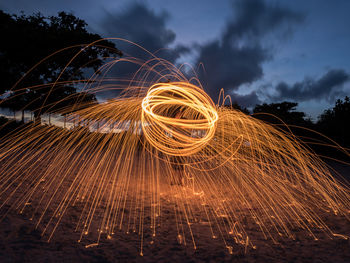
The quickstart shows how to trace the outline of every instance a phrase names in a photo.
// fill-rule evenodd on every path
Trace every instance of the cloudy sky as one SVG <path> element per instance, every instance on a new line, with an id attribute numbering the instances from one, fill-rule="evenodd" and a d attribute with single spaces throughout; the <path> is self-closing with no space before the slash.
<path id="1" fill-rule="evenodd" d="M 189 62 L 195 66 L 202 62 L 206 71 L 199 71 L 200 79 L 211 96 L 216 99 L 221 88 L 240 104 L 251 107 L 258 103 L 278 102 L 286 100 L 299 102 L 299 108 L 314 118 L 325 109 L 334 105 L 335 100 L 350 94 L 350 37 L 350 1 L 344 0 L 282 0 L 278 1 L 266 0 L 222 0 L 218 1 L 206 0 L 150 0 L 146 1 L 106 0 L 5 0 L 0 3 L 0 9 L 10 13 L 18 13 L 22 11 L 26 14 L 40 12 L 45 15 L 55 15 L 59 11 L 69 11 L 87 22 L 90 30 L 98 33 L 104 37 L 122 37 L 138 43 L 151 51 L 169 47 L 173 51 L 165 56 L 172 62 Z M 137 52 L 131 49 L 126 52 Z"/>

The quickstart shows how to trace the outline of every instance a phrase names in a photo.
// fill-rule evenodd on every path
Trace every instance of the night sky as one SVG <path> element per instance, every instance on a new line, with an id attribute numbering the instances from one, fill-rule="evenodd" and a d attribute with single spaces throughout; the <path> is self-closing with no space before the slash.
<path id="1" fill-rule="evenodd" d="M 236 101 L 244 106 L 251 107 L 258 103 L 280 102 L 284 100 L 299 102 L 299 109 L 315 119 L 324 109 L 332 106 L 337 98 L 343 98 L 350 93 L 350 0 L 312 0 L 306 1 L 300 0 L 286 1 L 239 0 L 235 1 L 223 0 L 218 1 L 204 0 L 152 0 L 147 1 L 83 0 L 5 0 L 0 3 L 0 8 L 6 12 L 19 14 L 21 10 L 26 14 L 40 12 L 44 15 L 56 15 L 58 11 L 68 11 L 88 22 L 90 32 L 95 32 L 104 37 L 122 37 L 136 42 L 153 52 L 162 48 L 171 48 L 172 52 L 166 58 L 175 63 L 188 62 L 195 66 L 200 62 L 204 63 L 206 73 L 200 73 L 200 78 L 209 94 L 215 99 L 219 89 L 223 88 Z"/>

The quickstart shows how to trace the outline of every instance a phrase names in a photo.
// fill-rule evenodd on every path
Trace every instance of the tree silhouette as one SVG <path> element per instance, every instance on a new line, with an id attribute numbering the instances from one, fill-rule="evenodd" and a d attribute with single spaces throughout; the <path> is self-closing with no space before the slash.
<path id="1" fill-rule="evenodd" d="M 328 109 L 324 111 L 324 113 L 320 115 L 317 124 L 319 130 L 342 145 L 346 147 L 350 147 L 350 122 L 349 124 L 350 116 L 350 99 L 347 95 L 344 100 L 337 99 L 335 105 L 332 109 Z"/>
<path id="2" fill-rule="evenodd" d="M 78 96 L 76 85 L 71 84 L 75 81 L 84 80 L 84 74 L 89 68 L 96 72 L 103 63 L 103 57 L 113 57 L 123 55 L 112 42 L 104 40 L 93 46 L 85 47 L 90 43 L 101 39 L 100 35 L 89 33 L 86 28 L 87 23 L 71 14 L 59 12 L 57 16 L 45 17 L 39 13 L 29 16 L 23 15 L 19 16 L 7 14 L 0 10 L 0 34 L 4 36 L 0 42 L 0 76 L 2 80 L 0 87 L 0 93 L 8 92 L 6 101 L 3 102 L 2 107 L 10 107 L 15 110 L 32 110 L 37 117 L 45 110 L 57 110 L 58 105 L 51 106 L 58 98 Z M 39 61 L 59 50 L 70 47 L 38 65 L 15 86 L 13 85 Z M 81 53 L 67 66 L 68 63 L 77 52 Z M 60 83 L 56 85 L 45 85 L 54 82 L 59 78 Z M 85 96 L 85 100 L 89 98 L 95 100 L 94 96 Z M 73 100 L 69 99 L 65 103 L 61 102 L 62 106 Z M 69 84 L 61 84 L 66 82 Z"/>
<path id="3" fill-rule="evenodd" d="M 304 126 L 308 126 L 312 125 L 311 119 L 306 119 L 306 114 L 303 112 L 296 111 L 296 107 L 298 106 L 298 103 L 292 102 L 283 102 L 281 103 L 276 103 L 256 105 L 253 111 L 254 115 L 253 116 L 264 121 L 268 122 L 272 124 L 281 124 L 281 121 L 288 125 Z"/>

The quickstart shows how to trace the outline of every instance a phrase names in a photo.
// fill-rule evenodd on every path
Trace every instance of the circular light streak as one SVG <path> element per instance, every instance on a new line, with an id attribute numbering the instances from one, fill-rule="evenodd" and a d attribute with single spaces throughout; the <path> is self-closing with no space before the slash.
<path id="1" fill-rule="evenodd" d="M 218 115 L 214 104 L 208 95 L 201 89 L 189 83 L 183 82 L 175 82 L 173 83 L 161 83 L 153 85 L 149 90 L 142 102 L 142 112 L 141 121 L 144 134 L 148 141 L 152 146 L 166 154 L 178 156 L 186 156 L 191 155 L 201 150 L 213 137 L 215 133 Z"/>

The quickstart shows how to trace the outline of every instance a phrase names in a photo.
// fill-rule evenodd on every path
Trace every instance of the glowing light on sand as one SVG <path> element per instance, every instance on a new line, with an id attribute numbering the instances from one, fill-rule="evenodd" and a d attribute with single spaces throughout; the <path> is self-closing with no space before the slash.
<path id="1" fill-rule="evenodd" d="M 99 71 L 103 73 L 86 80 L 84 90 L 96 94 L 107 91 L 124 90 L 113 99 L 97 105 L 81 105 L 78 98 L 75 107 L 67 107 L 60 112 L 77 125 L 75 129 L 70 130 L 55 126 L 31 124 L 13 133 L 0 142 L 0 207 L 2 216 L 12 210 L 26 214 L 50 241 L 65 215 L 69 215 L 72 209 L 79 210 L 80 217 L 72 221 L 72 228 L 81 233 L 79 241 L 83 242 L 86 236 L 95 238 L 96 242 L 85 246 L 92 247 L 98 244 L 101 238 L 111 239 L 118 230 L 138 233 L 140 237 L 140 253 L 143 254 L 144 233 L 151 232 L 151 243 L 156 237 L 162 217 L 162 203 L 168 202 L 172 204 L 176 221 L 177 235 L 173 237 L 181 244 L 197 247 L 198 227 L 207 227 L 213 238 L 221 238 L 224 246 L 231 254 L 237 244 L 246 250 L 255 246 L 246 232 L 247 220 L 258 226 L 263 236 L 276 241 L 278 236 L 295 238 L 294 228 L 304 229 L 316 239 L 315 229 L 335 235 L 319 216 L 320 210 L 349 217 L 350 199 L 349 188 L 333 178 L 326 165 L 289 134 L 233 109 L 214 104 L 201 87 L 198 79 L 188 80 L 182 72 L 166 61 L 154 57 L 146 62 L 128 57 L 107 62 Z M 125 62 L 137 64 L 140 68 L 132 79 L 122 80 L 106 77 L 111 68 Z M 103 129 L 116 130 L 120 132 L 101 133 Z M 52 89 L 57 88 L 58 80 L 52 85 Z M 94 132 L 89 131 L 91 126 L 95 127 Z M 174 184 L 180 177 L 182 182 Z"/>

